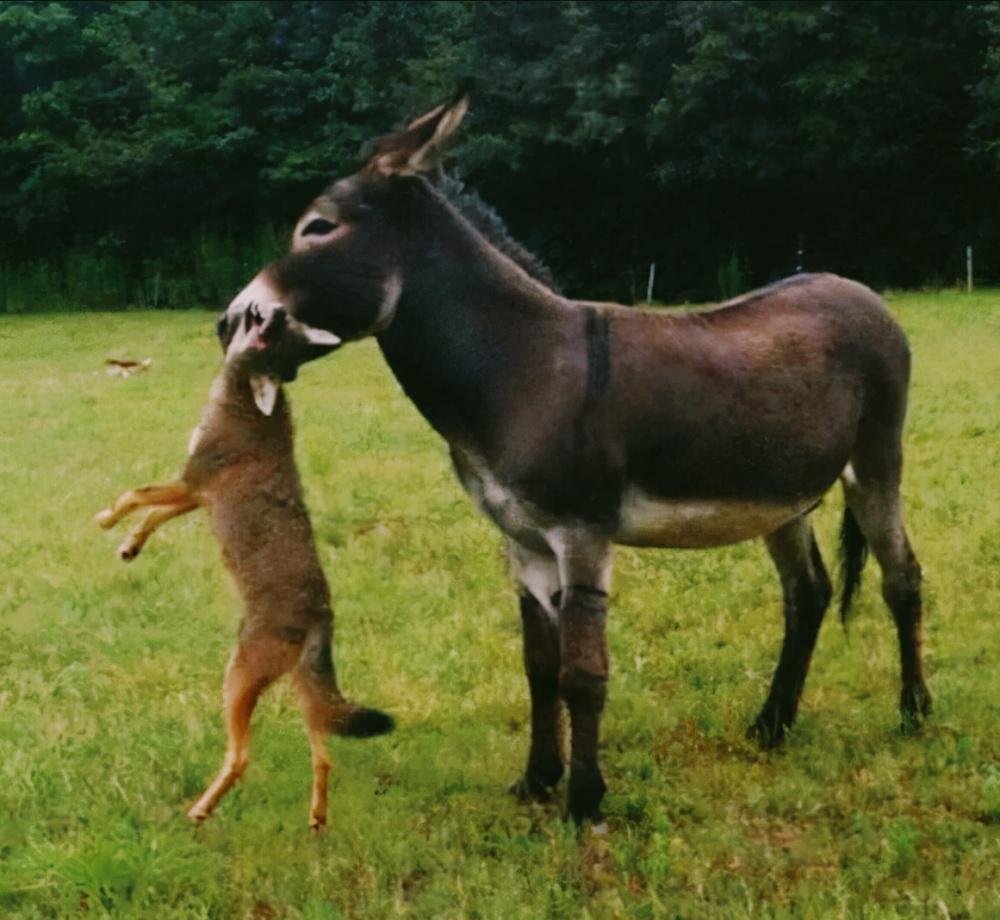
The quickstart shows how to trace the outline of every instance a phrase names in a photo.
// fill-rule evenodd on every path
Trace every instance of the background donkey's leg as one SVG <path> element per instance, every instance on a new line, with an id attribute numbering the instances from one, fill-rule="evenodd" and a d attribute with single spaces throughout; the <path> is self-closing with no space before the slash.
<path id="1" fill-rule="evenodd" d="M 560 692 L 569 709 L 572 738 L 569 789 L 569 813 L 577 822 L 599 816 L 599 809 L 606 787 L 598 762 L 600 720 L 605 703 L 609 664 L 605 633 L 606 612 L 613 552 L 610 542 L 586 532 L 562 530 L 547 535 L 557 554 L 562 591 L 559 608 L 560 667 Z"/>
<path id="2" fill-rule="evenodd" d="M 803 516 L 787 524 L 766 538 L 766 544 L 780 576 L 783 591 L 785 635 L 781 653 L 768 697 L 760 713 L 749 729 L 752 736 L 756 736 L 764 746 L 772 746 L 783 740 L 786 731 L 794 722 L 818 633 L 832 594 L 832 588 L 808 518 Z"/>
<path id="3" fill-rule="evenodd" d="M 559 600 L 559 575 L 555 557 L 538 555 L 512 543 L 509 548 L 512 565 L 520 584 L 520 606 L 523 635 L 523 657 L 531 704 L 531 742 L 526 771 L 522 778 L 513 784 L 511 791 L 520 797 L 546 801 L 563 774 L 561 716 L 559 688 L 560 659 L 558 615 L 555 605 Z"/>
<path id="4" fill-rule="evenodd" d="M 900 705 L 904 728 L 912 728 L 930 714 L 932 707 L 931 696 L 923 678 L 922 661 L 922 627 L 921 570 L 905 531 L 898 487 L 895 483 L 868 485 L 860 479 L 856 470 L 849 468 L 843 478 L 846 500 L 882 571 L 882 595 L 895 620 L 900 646 L 902 684 Z"/>

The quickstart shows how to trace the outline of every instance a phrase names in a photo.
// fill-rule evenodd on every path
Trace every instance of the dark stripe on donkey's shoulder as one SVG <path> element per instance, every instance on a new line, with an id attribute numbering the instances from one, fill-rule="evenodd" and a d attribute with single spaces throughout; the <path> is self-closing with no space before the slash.
<path id="1" fill-rule="evenodd" d="M 610 376 L 610 349 L 611 327 L 609 316 L 593 307 L 584 307 L 586 318 L 587 368 L 587 379 L 585 401 L 585 411 L 594 407 L 608 387 Z"/>
<path id="2" fill-rule="evenodd" d="M 573 456 L 565 464 L 563 474 L 546 497 L 546 506 L 558 514 L 569 514 L 600 526 L 609 532 L 616 530 L 619 524 L 621 485 L 620 479 L 605 453 L 601 425 L 601 404 L 609 388 L 611 373 L 611 317 L 605 312 L 592 306 L 584 306 L 587 365 L 583 399 L 573 425 Z"/>
<path id="3" fill-rule="evenodd" d="M 610 318 L 591 305 L 583 308 L 585 318 L 585 335 L 587 356 L 586 379 L 583 401 L 574 423 L 574 437 L 577 452 L 584 452 L 587 446 L 591 420 L 603 395 L 608 387 L 610 376 Z"/>

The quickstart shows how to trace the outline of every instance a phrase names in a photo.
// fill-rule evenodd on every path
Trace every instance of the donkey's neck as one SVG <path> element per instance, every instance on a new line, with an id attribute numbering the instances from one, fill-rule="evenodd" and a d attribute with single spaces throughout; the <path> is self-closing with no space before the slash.
<path id="1" fill-rule="evenodd" d="M 561 313 L 576 312 L 570 304 L 534 280 L 470 229 L 462 235 L 461 246 L 439 248 L 444 254 L 404 276 L 403 289 L 392 324 L 377 337 L 385 358 L 404 391 L 434 428 L 449 441 L 489 457 L 509 403 L 516 395 L 509 392 L 513 368 L 552 358 L 551 351 L 559 346 L 551 334 Z"/>

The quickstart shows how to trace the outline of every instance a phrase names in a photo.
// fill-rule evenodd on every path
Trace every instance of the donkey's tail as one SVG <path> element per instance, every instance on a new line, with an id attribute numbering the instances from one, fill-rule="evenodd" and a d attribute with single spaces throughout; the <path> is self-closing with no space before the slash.
<path id="1" fill-rule="evenodd" d="M 839 562 L 841 581 L 841 601 L 840 605 L 842 622 L 846 623 L 849 610 L 854 597 L 860 585 L 862 574 L 868 555 L 869 547 L 865 537 L 852 510 L 845 506 L 839 539 Z"/>

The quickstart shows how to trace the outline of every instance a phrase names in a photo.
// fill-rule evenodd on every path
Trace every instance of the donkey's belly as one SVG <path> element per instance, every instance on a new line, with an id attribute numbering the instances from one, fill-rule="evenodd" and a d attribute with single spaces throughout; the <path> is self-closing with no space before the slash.
<path id="1" fill-rule="evenodd" d="M 803 514 L 818 502 L 818 497 L 786 503 L 745 500 L 704 500 L 670 501 L 655 498 L 632 486 L 623 497 L 619 527 L 614 537 L 616 544 L 678 548 L 701 548 L 736 543 L 770 534 L 783 525 Z"/>

